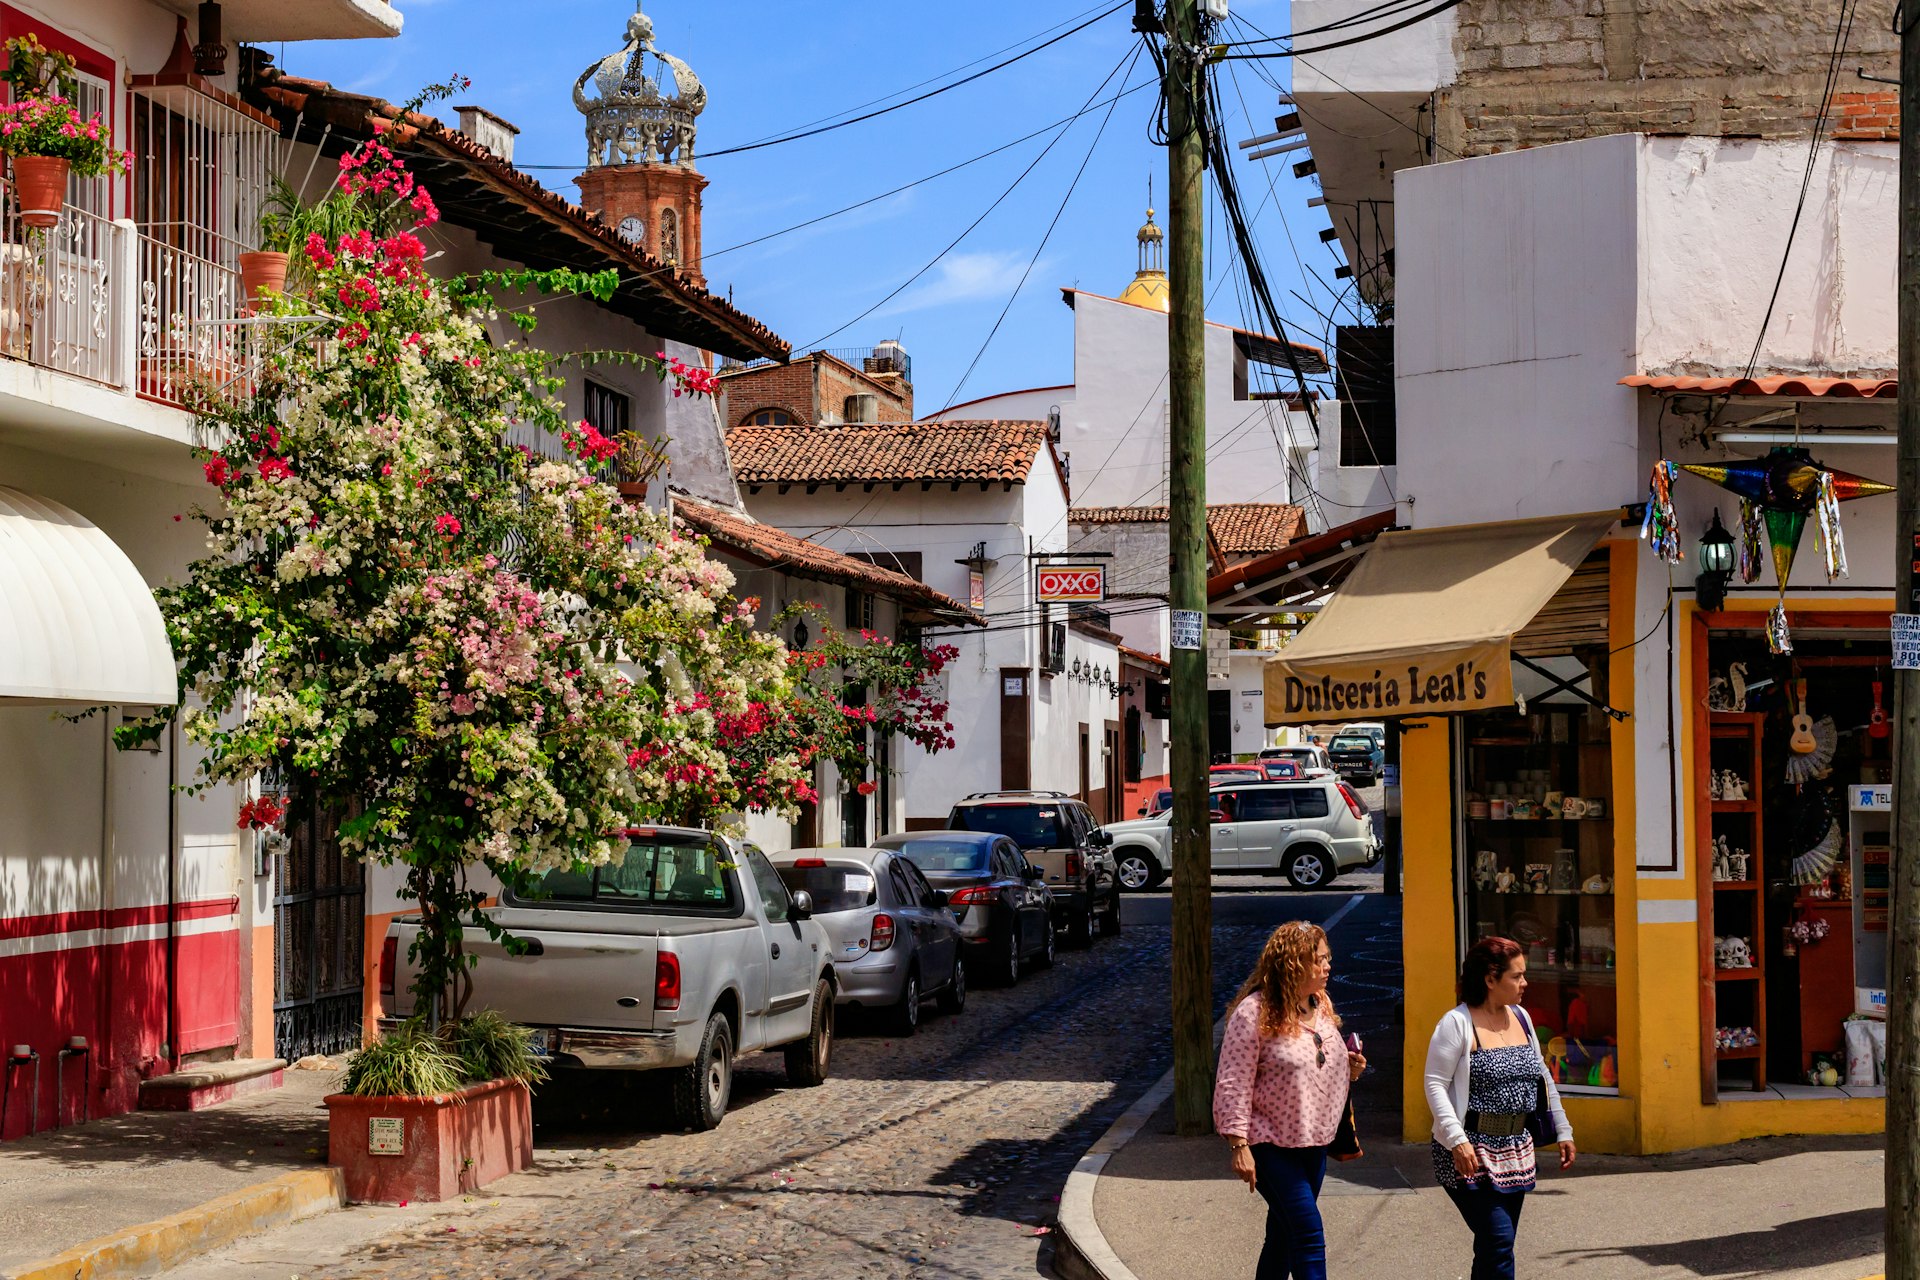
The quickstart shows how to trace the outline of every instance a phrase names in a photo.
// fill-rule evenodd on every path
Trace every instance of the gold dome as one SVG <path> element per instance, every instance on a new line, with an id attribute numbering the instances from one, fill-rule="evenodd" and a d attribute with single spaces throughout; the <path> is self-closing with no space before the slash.
<path id="1" fill-rule="evenodd" d="M 1152 270 L 1141 270 L 1120 295 L 1119 301 L 1147 309 L 1163 312 L 1170 312 L 1170 288 L 1168 279 L 1164 271 Z"/>
<path id="2" fill-rule="evenodd" d="M 1154 220 L 1152 207 L 1147 210 L 1147 221 L 1136 234 L 1139 256 L 1138 269 L 1134 279 L 1118 297 L 1121 302 L 1163 312 L 1170 312 L 1170 286 L 1164 267 L 1164 236 Z"/>

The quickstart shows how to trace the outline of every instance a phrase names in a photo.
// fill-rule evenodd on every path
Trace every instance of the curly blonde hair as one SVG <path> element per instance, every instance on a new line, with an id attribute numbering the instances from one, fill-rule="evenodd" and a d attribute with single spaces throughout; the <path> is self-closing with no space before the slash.
<path id="1" fill-rule="evenodd" d="M 1318 949 L 1326 940 L 1326 934 L 1319 926 L 1307 921 L 1291 921 L 1278 926 L 1269 938 L 1248 977 L 1234 998 L 1233 1006 L 1256 994 L 1261 1000 L 1259 1031 L 1263 1036 L 1274 1037 L 1298 1032 L 1303 993 L 1314 966 Z"/>

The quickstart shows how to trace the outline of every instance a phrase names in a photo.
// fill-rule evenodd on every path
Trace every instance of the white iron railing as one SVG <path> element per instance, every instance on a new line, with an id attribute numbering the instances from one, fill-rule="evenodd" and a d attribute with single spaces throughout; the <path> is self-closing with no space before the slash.
<path id="1" fill-rule="evenodd" d="M 9 190 L 0 206 L 0 354 L 96 382 L 123 388 L 126 379 L 125 346 L 117 336 L 117 301 L 128 286 L 126 242 L 132 228 L 67 205 L 58 226 L 44 231 L 25 227 Z"/>
<path id="2" fill-rule="evenodd" d="M 139 280 L 137 310 L 138 393 L 145 398 L 189 408 L 201 397 L 229 398 L 249 394 L 253 381 L 253 355 L 248 326 L 237 320 L 243 303 L 239 273 L 216 262 L 181 250 L 143 233 L 138 236 Z"/>

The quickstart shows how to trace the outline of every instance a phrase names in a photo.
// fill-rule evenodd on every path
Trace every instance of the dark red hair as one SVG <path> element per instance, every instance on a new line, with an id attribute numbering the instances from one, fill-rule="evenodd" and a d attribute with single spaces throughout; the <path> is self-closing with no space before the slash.
<path id="1" fill-rule="evenodd" d="M 1524 948 L 1514 941 L 1505 937 L 1492 936 L 1479 939 L 1467 951 L 1462 961 L 1457 981 L 1457 995 L 1461 1002 L 1473 1007 L 1483 1005 L 1488 998 L 1488 980 L 1502 977 L 1512 961 L 1524 954 Z"/>

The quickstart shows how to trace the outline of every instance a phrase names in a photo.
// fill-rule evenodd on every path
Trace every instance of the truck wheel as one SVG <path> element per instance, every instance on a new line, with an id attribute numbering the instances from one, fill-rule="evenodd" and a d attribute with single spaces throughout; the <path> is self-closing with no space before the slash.
<path id="1" fill-rule="evenodd" d="M 789 1083 L 797 1087 L 813 1087 L 824 1083 L 829 1073 L 834 1025 L 834 994 L 831 986 L 823 977 L 816 986 L 812 1025 L 806 1039 L 788 1044 L 784 1051 L 786 1070 Z"/>
<path id="2" fill-rule="evenodd" d="M 1330 860 L 1324 852 L 1316 848 L 1308 848 L 1289 854 L 1285 864 L 1285 874 L 1295 888 L 1303 890 L 1315 890 L 1325 888 L 1334 878 L 1334 871 Z"/>
<path id="3" fill-rule="evenodd" d="M 907 1037 L 913 1035 L 919 1025 L 921 992 L 919 976 L 916 969 L 909 969 L 900 998 L 889 1011 L 889 1027 L 896 1037 Z"/>
<path id="4" fill-rule="evenodd" d="M 1099 931 L 1102 936 L 1119 936 L 1122 928 L 1120 896 L 1117 892 L 1112 898 L 1108 910 L 1100 916 Z"/>
<path id="5" fill-rule="evenodd" d="M 938 995 L 938 1003 L 942 1012 L 948 1015 L 957 1015 L 964 1011 L 967 996 L 965 959 L 963 955 L 956 955 L 953 964 L 952 976 L 948 986 Z"/>
<path id="6" fill-rule="evenodd" d="M 695 1062 L 676 1072 L 673 1084 L 673 1106 L 676 1117 L 683 1126 L 694 1131 L 708 1131 L 718 1126 L 725 1114 L 730 1098 L 733 1049 L 731 1026 L 723 1013 L 715 1012 L 709 1019 Z"/>
<path id="7" fill-rule="evenodd" d="M 1128 892 L 1146 891 L 1157 881 L 1157 865 L 1148 855 L 1138 850 L 1126 850 L 1118 856 L 1116 871 L 1120 886 Z"/>

